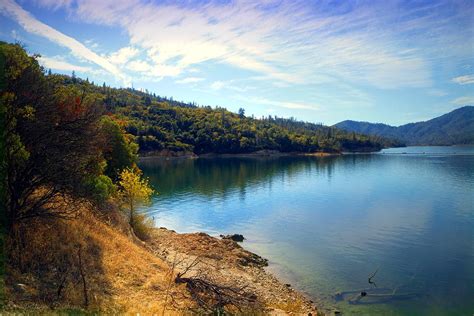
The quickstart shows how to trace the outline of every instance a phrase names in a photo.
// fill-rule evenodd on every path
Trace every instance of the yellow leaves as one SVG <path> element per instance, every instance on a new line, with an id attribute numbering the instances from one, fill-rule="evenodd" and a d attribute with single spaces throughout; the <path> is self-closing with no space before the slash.
<path id="1" fill-rule="evenodd" d="M 119 193 L 126 203 L 130 204 L 132 208 L 136 205 L 146 204 L 150 202 L 151 195 L 155 192 L 153 190 L 149 185 L 148 179 L 142 178 L 142 172 L 138 168 L 132 169 L 126 168 L 120 173 L 119 178 L 119 184 L 120 188 Z"/>
<path id="2" fill-rule="evenodd" d="M 119 174 L 119 187 L 120 185 L 119 195 L 124 205 L 129 213 L 128 215 L 129 219 L 129 223 L 139 238 L 143 240 L 147 238 L 149 230 L 153 225 L 152 221 L 148 219 L 146 215 L 137 213 L 137 207 L 150 203 L 150 198 L 154 191 L 149 185 L 148 180 L 141 177 L 142 173 L 137 167 L 132 169 L 126 168 Z"/>

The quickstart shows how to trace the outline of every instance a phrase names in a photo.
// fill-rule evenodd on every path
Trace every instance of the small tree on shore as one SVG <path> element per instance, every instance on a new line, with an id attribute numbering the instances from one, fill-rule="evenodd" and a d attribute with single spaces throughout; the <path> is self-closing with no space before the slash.
<path id="1" fill-rule="evenodd" d="M 145 219 L 144 217 L 137 213 L 139 207 L 150 203 L 150 198 L 154 191 L 149 185 L 148 180 L 142 177 L 142 172 L 137 168 L 126 168 L 119 174 L 119 195 L 124 207 L 128 214 L 129 222 L 132 228 L 136 230 L 137 226 L 141 224 Z"/>

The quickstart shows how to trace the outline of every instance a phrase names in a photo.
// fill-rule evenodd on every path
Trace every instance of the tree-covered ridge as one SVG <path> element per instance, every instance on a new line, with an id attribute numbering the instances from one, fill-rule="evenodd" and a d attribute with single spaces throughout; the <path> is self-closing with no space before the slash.
<path id="1" fill-rule="evenodd" d="M 343 121 L 334 126 L 351 132 L 362 133 L 370 135 L 375 135 L 397 139 L 410 145 L 444 145 L 467 144 L 474 144 L 474 106 L 464 106 L 451 112 L 427 121 L 407 124 L 397 127 L 384 124 L 352 121 Z"/>
<path id="2" fill-rule="evenodd" d="M 164 150 L 193 152 L 197 154 L 215 153 L 222 154 L 249 153 L 261 150 L 276 150 L 282 152 L 306 152 L 377 151 L 383 147 L 397 144 L 381 137 L 367 136 L 355 133 L 346 132 L 340 129 L 300 121 L 269 116 L 259 119 L 245 116 L 245 112 L 243 108 L 237 114 L 220 107 L 198 106 L 194 103 L 186 103 L 129 88 L 125 89 L 109 88 L 105 83 L 100 86 L 78 78 L 61 75 L 50 75 L 66 86 L 73 85 L 87 92 L 101 95 L 107 113 L 122 122 L 127 132 L 135 136 L 141 153 L 156 152 Z"/>

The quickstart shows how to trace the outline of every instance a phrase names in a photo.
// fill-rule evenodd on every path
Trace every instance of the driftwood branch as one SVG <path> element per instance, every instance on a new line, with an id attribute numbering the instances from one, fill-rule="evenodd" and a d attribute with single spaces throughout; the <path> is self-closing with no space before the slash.
<path id="1" fill-rule="evenodd" d="M 193 299 L 199 306 L 207 311 L 222 311 L 227 306 L 232 306 L 241 311 L 247 307 L 251 307 L 257 303 L 257 298 L 255 294 L 248 292 L 246 292 L 244 287 L 241 288 L 221 285 L 214 283 L 210 280 L 202 279 L 198 277 L 181 277 L 175 279 L 175 283 L 185 283 L 187 288 Z"/>
<path id="2" fill-rule="evenodd" d="M 369 276 L 368 281 L 368 283 L 374 285 L 374 287 L 377 287 L 376 283 L 373 281 L 372 280 L 376 275 L 379 269 L 378 267 L 373 274 Z"/>
<path id="3" fill-rule="evenodd" d="M 200 308 L 207 312 L 223 312 L 225 308 L 242 312 L 250 309 L 254 310 L 261 309 L 257 300 L 257 296 L 253 293 L 246 290 L 246 286 L 240 287 L 231 285 L 221 284 L 215 281 L 208 273 L 209 270 L 214 270 L 216 267 L 212 269 L 202 267 L 207 264 L 202 261 L 200 257 L 196 257 L 193 261 L 186 266 L 182 271 L 178 273 L 175 279 L 175 283 L 180 284 L 185 284 L 192 300 L 196 302 Z M 187 277 L 184 276 L 188 274 L 194 269 L 193 274 Z M 198 268 L 201 264 L 201 269 Z"/>

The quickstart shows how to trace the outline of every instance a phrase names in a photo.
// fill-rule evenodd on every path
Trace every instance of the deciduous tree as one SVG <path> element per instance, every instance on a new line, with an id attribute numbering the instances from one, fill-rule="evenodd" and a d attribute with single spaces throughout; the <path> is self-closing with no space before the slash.
<path id="1" fill-rule="evenodd" d="M 143 178 L 140 169 L 134 169 L 126 168 L 120 173 L 119 180 L 119 194 L 125 210 L 128 214 L 129 222 L 132 227 L 135 227 L 138 213 L 137 212 L 140 207 L 149 203 L 152 195 L 154 191 L 150 186 L 147 179 Z"/>

